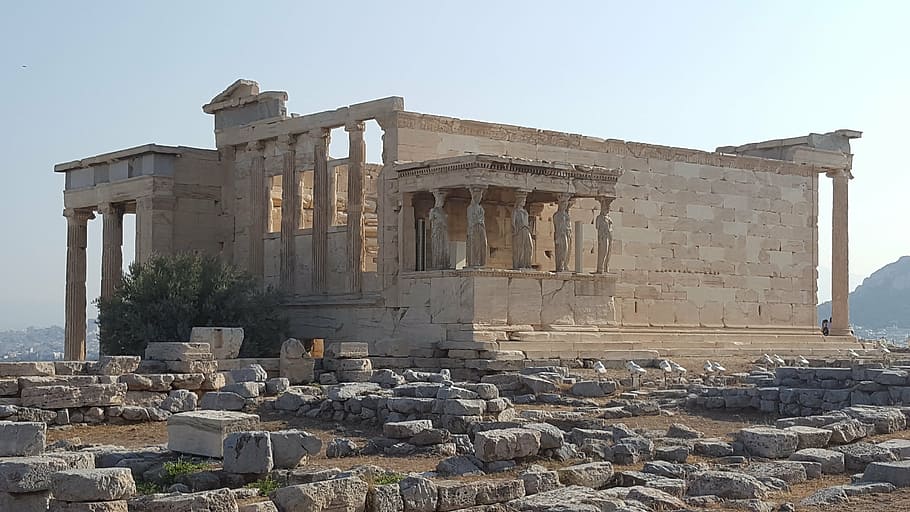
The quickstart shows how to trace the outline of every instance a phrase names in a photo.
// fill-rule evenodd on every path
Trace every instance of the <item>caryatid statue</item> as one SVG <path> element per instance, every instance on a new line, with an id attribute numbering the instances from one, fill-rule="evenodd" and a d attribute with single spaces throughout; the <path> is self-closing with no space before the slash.
<path id="1" fill-rule="evenodd" d="M 556 263 L 556 272 L 568 272 L 568 260 L 572 234 L 571 221 L 569 213 L 569 209 L 571 205 L 571 195 L 567 194 L 560 194 L 558 197 L 558 208 L 552 218 L 554 226 L 555 257 Z"/>
<path id="2" fill-rule="evenodd" d="M 600 211 L 595 221 L 597 233 L 597 250 L 596 273 L 604 273 L 608 271 L 608 267 L 613 238 L 612 230 L 613 228 L 613 222 L 608 213 L 613 198 L 598 198 L 600 205 Z"/>
<path id="3" fill-rule="evenodd" d="M 444 208 L 447 194 L 447 191 L 441 190 L 434 190 L 435 206 L 429 211 L 431 245 L 431 269 L 436 270 L 440 270 L 449 268 L 449 247 L 447 213 Z"/>
<path id="4" fill-rule="evenodd" d="M 528 192 L 520 190 L 515 193 L 516 201 L 512 215 L 512 245 L 513 269 L 517 270 L 531 268 L 533 249 L 533 242 L 528 211 L 524 208 Z"/>
<path id="5" fill-rule="evenodd" d="M 483 208 L 480 204 L 484 193 L 485 187 L 470 187 L 471 202 L 467 209 L 467 218 L 468 222 L 467 231 L 467 242 L 466 253 L 468 267 L 478 268 L 486 265 L 488 252 L 488 246 L 485 225 L 485 213 Z"/>

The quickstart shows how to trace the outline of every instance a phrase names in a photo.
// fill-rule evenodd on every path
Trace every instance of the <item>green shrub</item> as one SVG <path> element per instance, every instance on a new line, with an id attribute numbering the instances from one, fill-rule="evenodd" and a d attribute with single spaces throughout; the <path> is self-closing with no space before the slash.
<path id="1" fill-rule="evenodd" d="M 405 478 L 405 476 L 397 473 L 388 472 L 377 476 L 373 480 L 373 484 L 379 486 L 381 485 L 396 484 Z"/>
<path id="2" fill-rule="evenodd" d="M 245 487 L 250 488 L 255 488 L 259 490 L 260 496 L 268 496 L 272 492 L 276 490 L 280 487 L 280 484 L 270 476 L 265 477 L 267 478 L 261 479 L 246 485 Z"/>
<path id="3" fill-rule="evenodd" d="M 142 355 L 149 341 L 188 341 L 192 327 L 201 326 L 244 327 L 245 340 L 241 348 L 241 357 L 277 357 L 281 343 L 287 336 L 288 322 L 280 310 L 280 295 L 271 289 L 263 290 L 252 276 L 214 257 L 189 254 L 180 254 L 171 256 L 152 256 L 143 264 L 134 263 L 124 277 L 121 285 L 109 301 L 96 300 L 99 308 L 100 343 L 103 353 L 110 355 Z"/>
<path id="4" fill-rule="evenodd" d="M 164 492 L 162 488 L 153 482 L 143 481 L 136 482 L 136 487 L 138 494 L 143 495 L 147 495 L 159 493 Z"/>
<path id="5" fill-rule="evenodd" d="M 167 476 L 167 480 L 171 483 L 175 482 L 178 477 L 184 475 L 204 471 L 212 467 L 208 464 L 184 459 L 181 458 L 176 461 L 171 461 L 163 463 L 163 467 Z"/>

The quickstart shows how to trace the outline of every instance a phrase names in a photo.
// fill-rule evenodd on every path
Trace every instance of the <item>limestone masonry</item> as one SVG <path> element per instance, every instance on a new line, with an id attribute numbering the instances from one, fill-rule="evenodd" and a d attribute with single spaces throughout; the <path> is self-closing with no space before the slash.
<path id="1" fill-rule="evenodd" d="M 194 251 L 218 255 L 285 292 L 295 338 L 366 342 L 369 355 L 390 358 L 442 358 L 451 369 L 475 360 L 534 360 L 558 358 L 652 359 L 661 356 L 748 352 L 807 353 L 830 351 L 854 342 L 848 318 L 848 185 L 852 170 L 850 142 L 862 133 L 850 130 L 699 151 L 408 112 L 401 97 L 390 97 L 308 115 L 287 114 L 285 92 L 260 92 L 257 82 L 240 79 L 202 108 L 214 117 L 216 150 L 149 144 L 54 166 L 65 175 L 64 203 L 67 220 L 66 359 L 85 358 L 86 223 L 100 213 L 103 219 L 102 298 L 114 292 L 120 279 L 123 214 L 136 214 L 136 258 L 141 262 L 154 253 Z M 833 181 L 833 324 L 826 340 L 816 324 L 818 245 L 818 194 L 825 176 Z M 368 163 L 364 133 L 374 127 L 382 132 L 381 162 Z M 328 148 L 332 135 L 348 140 L 347 157 L 331 159 Z"/>

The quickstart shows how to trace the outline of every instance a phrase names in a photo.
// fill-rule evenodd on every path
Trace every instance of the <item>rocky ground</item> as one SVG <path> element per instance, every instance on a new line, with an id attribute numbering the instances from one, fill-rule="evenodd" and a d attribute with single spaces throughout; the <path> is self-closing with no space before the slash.
<path id="1" fill-rule="evenodd" d="M 624 418 L 620 421 L 631 428 L 651 431 L 668 429 L 672 424 L 683 424 L 711 438 L 719 438 L 733 442 L 735 433 L 743 428 L 759 425 L 772 425 L 775 418 L 757 413 L 700 412 L 666 409 L 662 414 Z M 69 441 L 78 444 L 113 444 L 135 449 L 167 444 L 167 424 L 158 422 L 126 425 L 75 425 L 53 428 L 48 431 L 48 442 Z M 381 429 L 347 422 L 336 422 L 289 415 L 266 406 L 257 411 L 262 417 L 262 430 L 275 431 L 289 429 L 302 429 L 320 438 L 325 446 L 338 437 L 350 439 L 360 446 L 383 434 Z M 433 471 L 443 456 L 423 455 L 396 456 L 382 455 L 358 455 L 342 458 L 327 458 L 324 452 L 306 459 L 305 468 L 313 471 L 331 468 L 346 470 L 366 465 L 378 466 L 388 471 L 402 474 Z M 858 506 L 867 511 L 910 510 L 910 491 L 904 489 L 890 493 L 850 497 L 846 503 L 819 506 L 796 506 L 797 510 L 855 511 Z M 827 475 L 791 485 L 788 493 L 779 493 L 772 502 L 796 504 L 821 489 L 850 483 L 849 475 Z M 513 469 L 492 475 L 451 477 L 455 480 L 498 479 L 514 479 L 528 462 Z M 545 409 L 553 411 L 571 411 L 574 407 L 563 405 L 524 404 L 514 406 L 518 412 Z M 891 439 L 910 439 L 910 431 L 900 431 L 889 434 L 873 436 L 863 441 L 876 443 Z M 722 362 L 730 371 L 745 370 L 753 366 L 751 362 L 739 360 L 727 360 Z M 644 461 L 629 465 L 613 464 L 614 472 L 642 471 Z M 551 470 L 565 467 L 578 461 L 565 462 L 539 460 L 534 461 Z M 651 368 L 644 381 L 661 385 L 662 373 Z M 621 379 L 629 376 L 625 370 L 611 369 L 606 376 Z M 712 510 L 730 509 L 724 504 L 705 504 L 699 509 Z M 692 455 L 686 462 L 694 464 L 711 462 L 708 458 Z M 596 376 L 592 370 L 574 370 L 573 373 L 592 378 Z M 680 361 L 681 364 L 698 368 L 695 361 Z M 604 404 L 608 398 L 596 398 L 589 401 Z M 249 498 L 244 503 L 255 502 L 263 498 Z"/>

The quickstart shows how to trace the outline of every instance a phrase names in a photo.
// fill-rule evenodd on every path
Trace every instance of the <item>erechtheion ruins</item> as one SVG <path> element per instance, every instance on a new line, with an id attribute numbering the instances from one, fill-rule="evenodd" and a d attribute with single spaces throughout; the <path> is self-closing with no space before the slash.
<path id="1" fill-rule="evenodd" d="M 120 279 L 123 214 L 136 213 L 136 258 L 141 261 L 153 253 L 196 251 L 218 255 L 285 292 L 295 337 L 368 342 L 372 356 L 495 361 L 560 357 L 632 358 L 648 354 L 824 351 L 854 342 L 848 319 L 848 191 L 852 159 L 849 142 L 862 133 L 848 130 L 700 151 L 408 112 L 401 97 L 390 97 L 308 115 L 287 114 L 285 92 L 260 92 L 257 82 L 240 79 L 202 108 L 214 117 L 216 149 L 145 145 L 57 165 L 54 170 L 65 174 L 64 211 L 68 222 L 66 296 L 66 359 L 85 358 L 86 224 L 99 213 L 103 220 L 102 297 L 113 293 Z M 817 325 L 818 195 L 827 178 L 833 183 L 833 329 L 825 338 Z M 382 129 L 382 162 L 366 161 L 365 123 L 373 121 Z M 347 158 L 329 158 L 331 131 L 344 134 L 349 143 Z"/>

